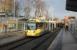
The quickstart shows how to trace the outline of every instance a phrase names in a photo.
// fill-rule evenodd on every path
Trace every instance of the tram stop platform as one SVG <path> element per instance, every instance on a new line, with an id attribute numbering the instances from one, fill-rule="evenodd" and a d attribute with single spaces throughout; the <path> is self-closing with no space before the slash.
<path id="1" fill-rule="evenodd" d="M 74 37 L 72 33 L 68 31 L 65 31 L 65 29 L 62 29 L 57 36 L 48 49 L 49 50 L 77 50 L 77 39 L 75 38 Z"/>
<path id="2" fill-rule="evenodd" d="M 4 33 L 0 33 L 0 46 L 2 46 L 6 44 L 10 43 L 14 41 L 19 40 L 25 37 L 24 34 L 21 33 L 21 31 L 12 31 L 14 32 L 9 32 L 5 33 L 4 31 Z"/>

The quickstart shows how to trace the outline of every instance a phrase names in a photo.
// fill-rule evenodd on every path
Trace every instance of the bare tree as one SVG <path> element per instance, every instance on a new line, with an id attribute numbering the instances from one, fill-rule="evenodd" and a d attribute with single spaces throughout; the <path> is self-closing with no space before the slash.
<path id="1" fill-rule="evenodd" d="M 17 0 L 15 3 L 15 16 L 18 17 L 19 16 L 18 11 L 19 13 L 19 2 Z"/>
<path id="2" fill-rule="evenodd" d="M 25 16 L 26 18 L 30 18 L 30 14 L 31 8 L 32 6 L 35 10 L 36 8 L 35 15 L 35 16 L 39 16 L 37 17 L 42 16 L 43 16 L 47 15 L 47 11 L 45 3 L 43 0 L 26 0 L 25 3 L 26 1 L 25 6 Z"/>
<path id="3" fill-rule="evenodd" d="M 35 0 L 35 6 L 36 10 L 35 15 L 39 17 L 40 16 L 44 16 L 45 15 L 44 12 L 46 12 L 46 6 L 44 1 L 40 0 Z"/>
<path id="4" fill-rule="evenodd" d="M 30 18 L 30 15 L 31 7 L 30 3 L 31 5 L 30 0 L 25 0 L 25 9 L 24 7 L 25 13 L 25 17 L 26 19 Z"/>

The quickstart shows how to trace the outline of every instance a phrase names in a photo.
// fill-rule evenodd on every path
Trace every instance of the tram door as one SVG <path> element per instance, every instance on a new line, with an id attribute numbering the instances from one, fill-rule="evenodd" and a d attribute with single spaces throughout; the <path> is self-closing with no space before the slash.
<path id="1" fill-rule="evenodd" d="M 44 25 L 43 27 L 43 23 L 38 23 L 40 22 L 36 23 L 36 29 L 43 29 Z"/>
<path id="2" fill-rule="evenodd" d="M 48 29 L 48 27 L 47 23 L 43 22 L 38 23 L 36 25 L 37 29 L 46 30 Z"/>

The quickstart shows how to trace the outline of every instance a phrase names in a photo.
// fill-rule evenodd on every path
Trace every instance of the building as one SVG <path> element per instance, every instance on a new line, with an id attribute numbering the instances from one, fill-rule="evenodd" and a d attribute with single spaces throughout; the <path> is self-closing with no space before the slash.
<path id="1" fill-rule="evenodd" d="M 74 16 L 68 16 L 68 23 L 69 31 L 72 33 L 74 33 L 75 29 L 76 22 L 74 21 L 76 21 L 76 17 Z"/>
<path id="2" fill-rule="evenodd" d="M 15 0 L 0 0 L 0 16 L 3 16 L 7 14 L 8 15 L 10 15 L 12 13 L 13 7 L 13 1 Z"/>

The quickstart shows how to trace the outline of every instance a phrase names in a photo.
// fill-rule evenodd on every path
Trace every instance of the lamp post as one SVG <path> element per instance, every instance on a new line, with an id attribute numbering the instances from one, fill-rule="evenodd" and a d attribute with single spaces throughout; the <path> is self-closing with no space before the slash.
<path id="1" fill-rule="evenodd" d="M 54 12 L 54 8 L 52 6 L 52 20 L 53 22 Z M 52 31 L 54 28 L 54 23 L 52 23 Z"/>
<path id="2" fill-rule="evenodd" d="M 15 8 L 15 4 L 16 4 L 15 0 L 13 2 L 14 7 L 13 5 L 14 8 L 14 12 L 13 10 L 14 16 L 13 17 L 17 16 L 16 15 Z"/>

